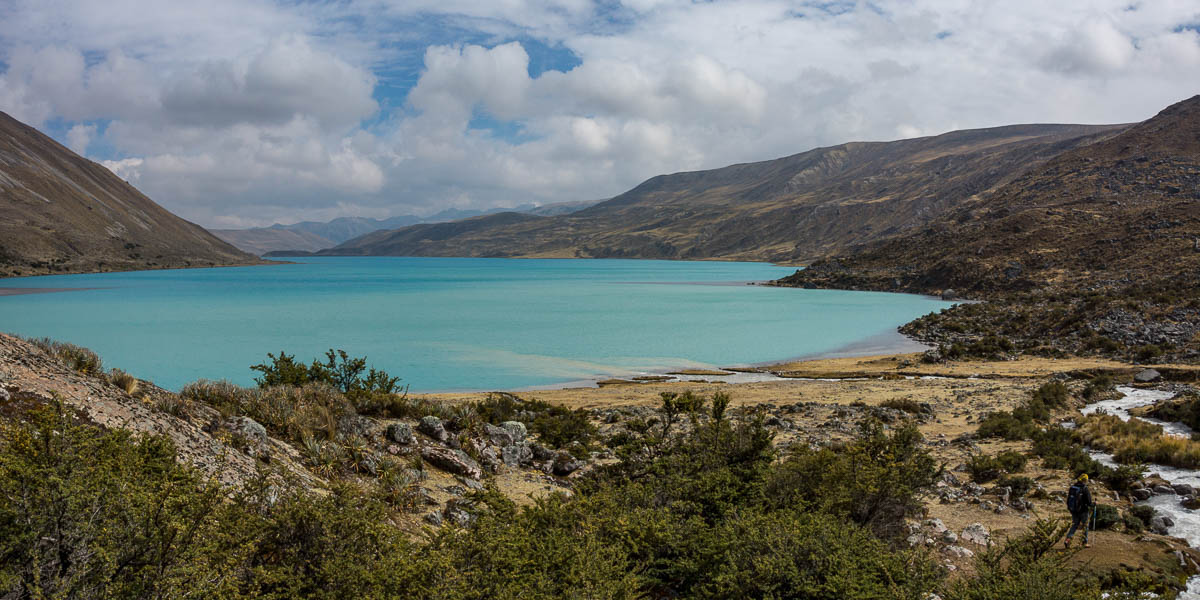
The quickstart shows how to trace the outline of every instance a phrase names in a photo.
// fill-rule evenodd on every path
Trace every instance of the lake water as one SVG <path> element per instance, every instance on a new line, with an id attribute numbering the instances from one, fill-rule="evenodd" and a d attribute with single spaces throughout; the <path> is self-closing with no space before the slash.
<path id="1" fill-rule="evenodd" d="M 454 258 L 330 257 L 270 266 L 51 276 L 0 280 L 0 287 L 95 288 L 82 291 L 0 296 L 0 331 L 71 342 L 97 350 L 108 367 L 119 367 L 172 390 L 199 378 L 226 379 L 249 385 L 255 374 L 247 368 L 281 349 L 307 362 L 329 348 L 341 348 L 403 379 L 414 391 L 516 389 L 685 368 L 740 365 L 877 346 L 880 351 L 903 341 L 894 329 L 902 323 L 951 304 L 926 297 L 883 293 L 788 289 L 744 285 L 788 275 L 795 269 L 759 263 L 616 260 L 523 260 Z"/>

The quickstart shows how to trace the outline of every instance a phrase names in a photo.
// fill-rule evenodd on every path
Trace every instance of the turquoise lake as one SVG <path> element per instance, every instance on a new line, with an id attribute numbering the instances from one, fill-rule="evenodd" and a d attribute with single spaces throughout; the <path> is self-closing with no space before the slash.
<path id="1" fill-rule="evenodd" d="M 99 352 L 107 367 L 118 367 L 172 390 L 196 379 L 228 379 L 247 386 L 254 381 L 249 366 L 264 361 L 267 353 L 283 350 L 307 362 L 330 348 L 340 348 L 400 377 L 416 391 L 516 389 L 658 372 L 687 367 L 720 367 L 868 349 L 890 350 L 905 342 L 894 330 L 903 322 L 950 305 L 934 298 L 886 293 L 788 289 L 744 285 L 789 275 L 795 268 L 753 263 L 622 260 L 524 260 L 448 258 L 300 258 L 297 263 L 255 267 L 173 270 L 0 279 L 0 287 L 95 288 L 81 291 L 0 296 L 0 331 L 77 343 Z"/>

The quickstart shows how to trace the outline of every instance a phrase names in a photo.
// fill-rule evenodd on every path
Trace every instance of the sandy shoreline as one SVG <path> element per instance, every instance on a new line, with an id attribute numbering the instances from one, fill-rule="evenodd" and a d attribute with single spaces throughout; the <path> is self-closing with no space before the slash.
<path id="1" fill-rule="evenodd" d="M 7 296 L 36 294 L 65 292 L 94 290 L 103 288 L 90 287 L 86 288 L 48 288 L 10 287 L 0 287 L 0 297 Z"/>

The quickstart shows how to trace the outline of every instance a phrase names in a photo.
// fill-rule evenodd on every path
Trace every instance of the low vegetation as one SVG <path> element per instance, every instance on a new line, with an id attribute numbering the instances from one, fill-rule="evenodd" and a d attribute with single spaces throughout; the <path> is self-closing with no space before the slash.
<path id="1" fill-rule="evenodd" d="M 48 338 L 37 338 L 28 340 L 48 354 L 60 360 L 77 372 L 86 375 L 103 376 L 104 372 L 102 360 L 97 354 L 89 349 L 68 343 L 55 341 Z"/>
<path id="2" fill-rule="evenodd" d="M 1113 415 L 1096 414 L 1085 417 L 1078 422 L 1078 435 L 1081 441 L 1089 446 L 1111 453 L 1115 461 L 1127 464 L 1152 463 L 1191 469 L 1200 467 L 1200 442 L 1185 438 L 1165 435 L 1160 426 L 1135 419 L 1124 421 Z"/>

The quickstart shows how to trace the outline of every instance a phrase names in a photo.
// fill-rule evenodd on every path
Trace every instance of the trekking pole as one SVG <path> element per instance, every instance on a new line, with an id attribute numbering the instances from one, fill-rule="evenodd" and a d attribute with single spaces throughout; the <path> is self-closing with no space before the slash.
<path id="1" fill-rule="evenodd" d="M 1098 506 L 1093 504 L 1091 514 L 1091 526 L 1090 531 L 1095 531 L 1096 527 L 1096 520 L 1097 510 Z"/>

